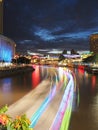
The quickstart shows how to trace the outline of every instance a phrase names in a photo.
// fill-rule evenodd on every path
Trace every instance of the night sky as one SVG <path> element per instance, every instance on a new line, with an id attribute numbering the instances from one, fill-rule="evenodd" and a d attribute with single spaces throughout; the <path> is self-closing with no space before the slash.
<path id="1" fill-rule="evenodd" d="M 22 46 L 26 49 L 31 50 L 35 48 L 43 49 L 44 48 L 54 48 L 71 49 L 73 48 L 77 50 L 85 50 L 89 49 L 89 36 L 94 33 L 98 33 L 98 0 L 4 0 L 4 35 L 12 39 L 16 42 L 18 47 Z"/>

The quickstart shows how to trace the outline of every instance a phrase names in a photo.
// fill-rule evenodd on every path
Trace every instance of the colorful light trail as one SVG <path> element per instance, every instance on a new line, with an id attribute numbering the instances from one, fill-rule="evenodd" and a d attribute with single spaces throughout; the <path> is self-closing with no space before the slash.
<path id="1" fill-rule="evenodd" d="M 51 88 L 49 93 L 43 102 L 40 106 L 39 108 L 32 117 L 31 119 L 31 123 L 30 128 L 34 128 L 42 115 L 43 113 L 44 115 L 45 110 L 46 110 L 50 103 L 53 99 L 57 93 L 58 92 L 62 89 L 64 90 L 64 94 L 61 101 L 58 111 L 49 129 L 50 130 L 68 130 L 68 128 L 70 120 L 72 108 L 73 101 L 74 89 L 74 84 L 75 86 L 74 80 L 74 76 L 70 73 L 72 72 L 67 72 L 63 70 L 62 74 L 63 74 L 63 76 L 61 76 L 61 80 L 59 75 L 59 79 L 55 73 L 55 83 Z"/>
<path id="2" fill-rule="evenodd" d="M 61 104 L 58 111 L 53 123 L 51 127 L 50 126 L 50 130 L 66 130 L 68 129 L 63 129 L 65 125 L 66 126 L 67 123 L 67 127 L 69 123 L 65 121 L 66 117 L 70 117 L 69 118 L 71 117 L 67 114 L 69 113 L 70 115 L 70 112 L 65 112 L 71 109 L 67 109 L 70 107 L 68 107 L 70 103 L 71 104 L 71 108 L 72 108 L 73 94 L 74 86 L 73 79 L 72 75 L 68 73 L 69 74 L 67 74 L 70 79 L 68 84 L 65 90 L 65 92 L 62 99 Z M 69 120 L 70 119 L 66 120 L 69 121 Z"/>
<path id="3" fill-rule="evenodd" d="M 31 122 L 32 122 L 30 126 L 32 129 L 34 127 L 43 113 L 48 106 L 50 102 L 54 96 L 56 92 L 56 86 L 54 85 L 52 89 L 52 91 L 51 89 L 49 94 L 45 99 L 39 108 L 33 116 L 32 115 Z"/>

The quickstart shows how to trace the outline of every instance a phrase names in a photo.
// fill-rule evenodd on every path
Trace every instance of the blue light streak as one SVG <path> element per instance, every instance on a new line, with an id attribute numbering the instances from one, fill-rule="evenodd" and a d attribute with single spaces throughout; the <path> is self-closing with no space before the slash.
<path id="1" fill-rule="evenodd" d="M 34 128 L 34 127 L 43 113 L 52 99 L 55 95 L 56 90 L 56 86 L 54 86 L 52 90 L 51 92 L 50 90 L 50 93 L 46 98 L 39 108 L 36 112 L 32 117 L 31 119 L 31 123 L 30 127 L 33 128 Z"/>

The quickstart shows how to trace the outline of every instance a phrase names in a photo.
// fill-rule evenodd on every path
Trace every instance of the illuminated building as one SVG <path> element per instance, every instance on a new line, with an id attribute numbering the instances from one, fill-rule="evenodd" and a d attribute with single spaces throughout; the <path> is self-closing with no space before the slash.
<path id="1" fill-rule="evenodd" d="M 14 41 L 2 35 L 0 35 L 0 62 L 4 61 L 5 62 L 11 62 L 11 61 L 15 54 L 15 47 L 16 45 Z"/>
<path id="2" fill-rule="evenodd" d="M 90 37 L 90 51 L 96 53 L 94 54 L 98 53 L 98 34 L 92 34 Z"/>
<path id="3" fill-rule="evenodd" d="M 0 34 L 4 33 L 3 32 L 3 0 L 0 0 Z"/>

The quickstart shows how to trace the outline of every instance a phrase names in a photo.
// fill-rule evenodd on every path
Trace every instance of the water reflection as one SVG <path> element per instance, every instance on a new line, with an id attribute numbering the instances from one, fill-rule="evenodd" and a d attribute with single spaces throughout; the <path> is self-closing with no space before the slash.
<path id="1" fill-rule="evenodd" d="M 33 66 L 35 70 L 32 74 L 32 88 L 34 88 L 40 83 L 40 79 L 41 75 L 39 66 L 37 66 L 33 65 Z"/>
<path id="2" fill-rule="evenodd" d="M 94 74 L 91 79 L 92 81 L 92 93 L 95 89 L 96 81 L 96 76 Z"/>
<path id="3" fill-rule="evenodd" d="M 2 82 L 3 86 L 1 86 L 1 88 L 4 93 L 10 92 L 11 90 L 11 79 L 9 78 L 5 78 L 7 79 L 3 79 Z"/>
<path id="4" fill-rule="evenodd" d="M 28 73 L 30 74 L 23 74 L 11 77 L 3 78 L 0 79 L 0 107 L 6 104 L 10 105 L 11 104 L 16 101 L 29 92 L 32 88 L 31 83 L 32 83 L 31 76 L 32 73 Z"/>
<path id="5" fill-rule="evenodd" d="M 78 109 L 74 109 L 73 113 L 72 111 L 72 116 L 70 124 L 70 129 L 68 130 L 97 130 L 98 128 L 98 101 L 97 97 L 98 93 L 98 87 L 97 89 L 98 83 L 97 84 L 98 80 L 98 75 L 95 75 L 89 74 L 82 69 L 84 68 L 78 68 L 78 70 L 74 70 L 76 75 L 77 81 L 77 83 L 79 87 L 80 100 Z"/>

